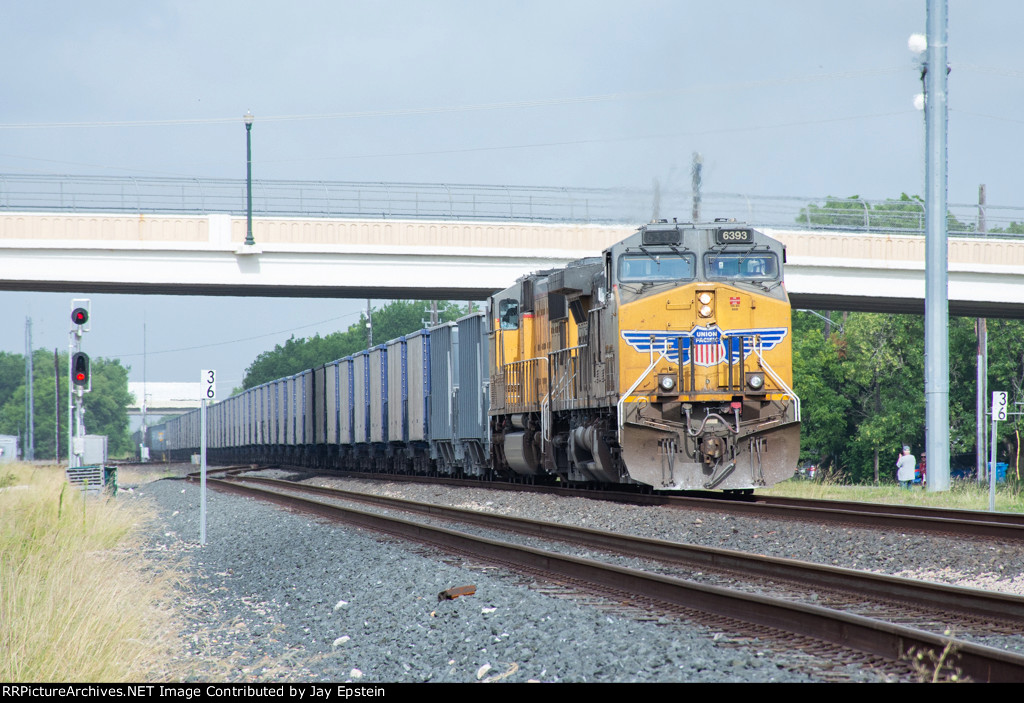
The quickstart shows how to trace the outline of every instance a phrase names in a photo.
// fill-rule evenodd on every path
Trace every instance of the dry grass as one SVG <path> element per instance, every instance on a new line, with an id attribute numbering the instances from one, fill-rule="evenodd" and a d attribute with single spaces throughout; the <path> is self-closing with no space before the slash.
<path id="1" fill-rule="evenodd" d="M 826 477 L 820 480 L 811 481 L 794 478 L 767 489 L 758 489 L 758 494 L 815 499 L 842 500 L 889 504 L 918 505 L 932 507 L 988 511 L 989 494 L 987 485 L 979 485 L 974 482 L 954 481 L 949 491 L 939 492 L 929 492 L 917 486 L 907 490 L 892 484 L 878 485 L 848 485 L 833 477 Z M 997 484 L 995 499 L 995 510 L 1002 512 L 1024 512 L 1024 493 L 1018 483 Z"/>
<path id="2" fill-rule="evenodd" d="M 16 465 L 0 469 L 0 624 L 0 680 L 10 682 L 109 682 L 151 680 L 155 671 L 165 671 L 176 643 L 170 605 L 173 586 L 171 575 L 146 562 L 132 537 L 148 517 L 142 503 L 101 497 L 86 497 L 66 484 L 62 468 Z"/>

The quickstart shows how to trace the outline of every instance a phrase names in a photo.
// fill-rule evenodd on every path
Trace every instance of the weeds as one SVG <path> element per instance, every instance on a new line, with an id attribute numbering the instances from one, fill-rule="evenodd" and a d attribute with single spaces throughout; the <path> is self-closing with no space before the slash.
<path id="1" fill-rule="evenodd" d="M 952 639 L 948 639 L 941 653 L 936 654 L 933 650 L 918 650 L 914 647 L 907 653 L 918 683 L 938 683 L 942 682 L 959 683 L 963 682 L 962 673 L 958 668 L 951 666 L 948 662 L 956 653 L 956 648 Z M 943 633 L 947 637 L 951 637 L 951 631 L 947 630 Z"/>
<path id="2" fill-rule="evenodd" d="M 873 485 L 849 485 L 842 474 L 834 475 L 830 474 L 819 480 L 809 481 L 794 478 L 767 489 L 757 489 L 759 494 L 815 499 L 847 500 L 874 503 L 923 505 L 934 507 L 986 511 L 988 507 L 988 487 L 972 481 L 954 481 L 947 492 L 928 492 L 919 485 L 907 490 L 893 484 Z M 997 485 L 996 494 L 996 510 L 1003 512 L 1024 512 L 1024 490 L 1016 481 Z"/>
<path id="3" fill-rule="evenodd" d="M 9 682 L 128 681 L 148 679 L 156 661 L 168 659 L 174 643 L 170 609 L 165 606 L 173 587 L 170 575 L 157 570 L 140 556 L 132 536 L 147 517 L 140 504 L 106 498 L 86 497 L 81 491 L 69 490 L 61 467 L 35 468 L 23 466 L 14 468 L 14 484 L 19 490 L 0 491 L 0 624 L 0 680 Z"/>

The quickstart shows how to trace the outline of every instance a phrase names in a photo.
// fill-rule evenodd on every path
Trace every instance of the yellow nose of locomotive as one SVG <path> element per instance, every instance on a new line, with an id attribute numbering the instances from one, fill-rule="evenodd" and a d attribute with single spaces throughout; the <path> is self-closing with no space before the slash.
<path id="1" fill-rule="evenodd" d="M 632 477 L 655 486 L 677 488 L 746 488 L 773 483 L 791 476 L 799 450 L 799 402 L 792 390 L 790 307 L 781 283 L 780 246 L 757 245 L 763 235 L 741 227 L 726 231 L 695 231 L 691 244 L 669 246 L 671 255 L 652 245 L 640 246 L 637 254 L 627 246 L 620 255 L 618 296 L 619 310 L 619 420 L 623 457 Z M 659 270 L 664 258 L 688 256 L 691 268 L 689 279 L 659 285 L 640 280 L 647 271 Z"/>

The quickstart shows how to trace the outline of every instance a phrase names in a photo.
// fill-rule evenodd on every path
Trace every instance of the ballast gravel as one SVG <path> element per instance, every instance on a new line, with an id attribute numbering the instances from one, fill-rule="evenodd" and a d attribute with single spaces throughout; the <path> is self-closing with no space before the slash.
<path id="1" fill-rule="evenodd" d="M 126 498 L 152 500 L 157 515 L 146 536 L 148 555 L 184 574 L 177 607 L 183 619 L 181 658 L 170 667 L 187 681 L 392 682 L 793 682 L 832 680 L 884 681 L 881 674 L 834 662 L 820 662 L 823 673 L 806 673 L 810 661 L 798 652 L 786 657 L 759 648 L 758 642 L 737 642 L 726 633 L 675 621 L 642 620 L 571 598 L 560 598 L 527 586 L 524 578 L 498 569 L 463 568 L 425 550 L 370 533 L 280 509 L 258 501 L 208 490 L 206 545 L 199 546 L 199 486 L 167 479 L 132 487 Z M 475 594 L 439 602 L 440 591 L 469 584 L 476 587 Z M 605 514 L 609 506 L 598 502 L 591 509 Z"/>
<path id="2" fill-rule="evenodd" d="M 718 547 L 824 564 L 1024 596 L 1024 544 L 955 537 L 768 518 L 757 518 L 699 509 L 681 510 L 630 505 L 592 499 L 474 488 L 455 489 L 419 483 L 393 482 L 389 483 L 320 476 L 304 480 L 312 484 L 534 519 L 712 547 Z M 299 478 L 300 474 L 267 471 L 268 476 Z"/>

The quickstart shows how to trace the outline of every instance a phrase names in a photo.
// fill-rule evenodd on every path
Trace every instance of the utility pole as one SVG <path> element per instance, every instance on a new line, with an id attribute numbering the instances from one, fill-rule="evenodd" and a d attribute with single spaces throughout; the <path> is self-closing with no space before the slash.
<path id="1" fill-rule="evenodd" d="M 26 317 L 26 390 L 27 394 L 26 401 L 26 439 L 23 456 L 28 461 L 34 460 L 34 373 L 32 349 L 32 321 L 30 317 Z"/>
<path id="2" fill-rule="evenodd" d="M 660 217 L 660 205 L 661 195 L 660 182 L 656 177 L 653 181 L 652 211 L 651 220 L 652 222 L 656 222 Z"/>
<path id="3" fill-rule="evenodd" d="M 700 223 L 702 198 L 701 194 L 703 157 L 700 153 L 694 151 L 691 171 L 693 200 L 692 207 L 692 223 Z"/>
<path id="4" fill-rule="evenodd" d="M 372 348 L 373 344 L 372 315 L 371 300 L 367 298 L 367 321 L 366 326 L 368 333 L 368 348 Z"/>
<path id="5" fill-rule="evenodd" d="M 148 408 L 147 387 L 147 342 L 146 325 L 144 321 L 143 328 L 143 395 L 141 404 L 142 420 L 140 429 L 141 441 L 138 448 L 140 461 L 144 463 L 149 461 L 148 432 L 148 421 L 147 412 Z"/>
<path id="6" fill-rule="evenodd" d="M 59 393 L 61 376 L 60 375 L 58 350 L 55 347 L 54 354 L 55 390 L 55 424 L 54 428 L 55 434 L 55 452 L 54 457 L 55 461 L 59 461 L 61 455 L 59 446 L 60 426 L 60 400 Z"/>
<path id="7" fill-rule="evenodd" d="M 976 391 L 976 476 L 979 484 L 985 479 L 986 433 L 985 423 L 987 391 L 987 319 L 978 317 L 976 321 L 977 345 Z M 986 193 L 986 186 L 982 183 L 979 187 L 978 204 L 978 232 L 983 234 L 987 232 L 987 224 L 985 215 Z"/>

